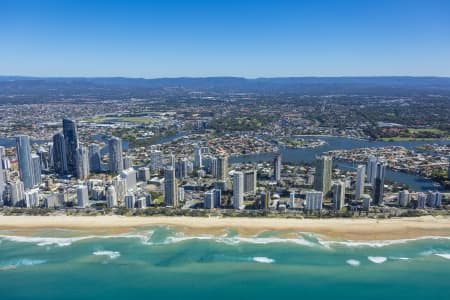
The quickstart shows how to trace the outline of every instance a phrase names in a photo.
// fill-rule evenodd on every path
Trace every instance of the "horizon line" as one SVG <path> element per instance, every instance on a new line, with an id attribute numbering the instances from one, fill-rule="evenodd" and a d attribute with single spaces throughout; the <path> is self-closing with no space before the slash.
<path id="1" fill-rule="evenodd" d="M 298 75 L 268 76 L 257 76 L 257 77 L 233 75 L 187 76 L 179 75 L 181 76 L 159 76 L 153 77 L 131 76 L 111 75 L 113 76 L 63 76 L 19 75 L 6 75 L 0 74 L 0 78 L 15 77 L 25 79 L 104 79 L 139 79 L 146 80 L 169 79 L 199 79 L 216 78 L 245 79 L 249 80 L 266 79 L 275 79 L 314 78 L 320 79 L 321 78 L 392 78 L 450 78 L 450 75 Z"/>

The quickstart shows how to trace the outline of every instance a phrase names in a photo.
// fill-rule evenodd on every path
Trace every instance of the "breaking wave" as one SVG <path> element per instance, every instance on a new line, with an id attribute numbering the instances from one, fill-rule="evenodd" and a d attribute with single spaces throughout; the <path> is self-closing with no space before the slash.
<path id="1" fill-rule="evenodd" d="M 346 263 L 354 267 L 356 267 L 360 265 L 360 261 L 358 260 L 352 259 L 350 259 L 346 261 Z"/>
<path id="2" fill-rule="evenodd" d="M 450 260 L 450 254 L 436 253 L 435 254 L 435 255 L 446 259 Z"/>
<path id="3" fill-rule="evenodd" d="M 369 256 L 368 259 L 369 260 L 374 263 L 379 264 L 381 264 L 387 261 L 387 258 L 386 257 L 378 256 Z"/>
<path id="4" fill-rule="evenodd" d="M 450 237 L 444 236 L 422 236 L 424 237 L 405 239 L 391 240 L 369 241 L 357 241 L 347 240 L 343 241 L 325 240 L 319 240 L 320 244 L 326 247 L 330 247 L 333 245 L 340 245 L 348 247 L 370 247 L 379 248 L 394 245 L 402 244 L 419 241 L 426 240 L 450 240 Z"/>
<path id="5" fill-rule="evenodd" d="M 120 252 L 116 251 L 96 251 L 92 253 L 94 254 L 92 255 L 101 256 L 107 256 L 111 259 L 115 259 L 119 257 L 120 257 Z"/>
<path id="6" fill-rule="evenodd" d="M 138 239 L 143 245 L 164 245 L 178 243 L 191 240 L 208 240 L 229 245 L 250 244 L 277 244 L 286 243 L 309 247 L 315 247 L 327 249 L 337 246 L 352 247 L 367 247 L 378 248 L 424 240 L 450 240 L 450 237 L 438 236 L 428 236 L 412 239 L 386 240 L 382 241 L 363 241 L 341 240 L 326 240 L 314 234 L 303 233 L 294 238 L 290 238 L 259 236 L 244 237 L 235 235 L 231 236 L 227 234 L 222 236 L 212 235 L 189 235 L 179 232 L 169 232 L 158 238 L 154 238 L 154 230 L 129 234 L 109 235 L 93 235 L 74 237 L 37 237 L 33 236 L 29 237 L 9 235 L 0 235 L 0 243 L 2 240 L 23 243 L 31 243 L 40 246 L 57 246 L 61 247 L 68 246 L 76 242 L 91 239 L 101 239 L 124 238 Z"/>
<path id="7" fill-rule="evenodd" d="M 271 264 L 275 262 L 275 260 L 267 257 L 253 257 L 252 259 L 254 262 L 267 264 Z"/>
<path id="8" fill-rule="evenodd" d="M 151 236 L 152 232 L 148 232 L 148 235 L 135 234 L 113 235 L 94 235 L 75 237 L 34 237 L 18 236 L 4 235 L 0 235 L 0 240 L 4 240 L 21 243 L 30 243 L 35 244 L 38 246 L 57 246 L 61 247 L 68 246 L 75 242 L 91 239 L 100 239 L 123 238 L 131 238 L 140 239 L 144 244 L 147 243 Z"/>

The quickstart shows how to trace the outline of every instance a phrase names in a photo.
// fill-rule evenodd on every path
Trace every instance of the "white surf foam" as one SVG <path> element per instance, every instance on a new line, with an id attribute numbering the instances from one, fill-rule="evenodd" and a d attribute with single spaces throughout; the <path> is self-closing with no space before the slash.
<path id="1" fill-rule="evenodd" d="M 53 237 L 33 237 L 6 235 L 0 235 L 0 239 L 14 242 L 25 243 L 32 243 L 38 246 L 58 246 L 62 247 L 71 245 L 72 243 L 84 240 L 91 239 L 99 239 L 122 238 L 127 238 L 140 239 L 142 243 L 147 243 L 154 231 L 150 231 L 143 234 L 132 234 L 110 235 L 104 235 L 106 236 L 98 235 L 92 235 L 76 237 L 61 237 L 57 238 Z"/>
<path id="2" fill-rule="evenodd" d="M 346 261 L 346 263 L 352 266 L 356 267 L 360 265 L 360 261 L 354 259 L 350 259 Z"/>
<path id="3" fill-rule="evenodd" d="M 389 259 L 396 260 L 409 260 L 412 258 L 404 257 L 389 257 Z"/>
<path id="4" fill-rule="evenodd" d="M 119 257 L 120 257 L 120 252 L 116 251 L 96 251 L 92 253 L 94 254 L 92 255 L 101 256 L 107 256 L 111 259 L 115 259 Z"/>
<path id="5" fill-rule="evenodd" d="M 254 257 L 251 259 L 255 262 L 269 264 L 271 264 L 275 262 L 275 260 L 267 257 Z"/>
<path id="6" fill-rule="evenodd" d="M 162 244 L 166 244 L 179 243 L 184 241 L 193 240 L 212 240 L 216 238 L 213 236 L 208 235 L 192 236 L 187 236 L 180 234 L 175 235 L 177 236 L 170 236 L 166 238 Z"/>
<path id="7" fill-rule="evenodd" d="M 322 245 L 326 247 L 330 247 L 333 245 L 341 245 L 349 247 L 371 247 L 378 248 L 383 247 L 400 244 L 403 244 L 416 241 L 427 240 L 450 240 L 450 237 L 444 236 L 423 236 L 423 237 L 407 239 L 390 240 L 370 241 L 356 241 L 352 240 L 338 241 L 330 241 L 321 239 L 317 242 Z"/>
<path id="8" fill-rule="evenodd" d="M 368 259 L 372 262 L 377 264 L 381 264 L 387 261 L 387 258 L 386 257 L 376 256 L 369 256 Z"/>
<path id="9" fill-rule="evenodd" d="M 47 246 L 52 245 L 63 246 L 67 246 L 73 243 L 73 242 L 89 238 L 91 237 L 80 237 L 64 238 L 42 237 L 34 237 L 12 236 L 0 236 L 2 239 L 15 242 L 26 243 L 33 243 L 39 246 Z"/>
<path id="10" fill-rule="evenodd" d="M 260 237 L 256 236 L 252 237 L 245 237 L 235 236 L 229 237 L 225 236 L 205 235 L 186 235 L 182 233 L 178 233 L 174 236 L 167 237 L 164 241 L 160 242 L 151 242 L 150 240 L 145 244 L 152 245 L 163 245 L 167 244 L 178 243 L 191 240 L 210 240 L 218 243 L 222 243 L 230 245 L 237 245 L 242 243 L 255 244 L 261 244 L 284 243 L 290 243 L 294 244 L 307 246 L 312 247 L 322 247 L 321 245 L 301 238 L 288 238 L 266 237 Z"/>
<path id="11" fill-rule="evenodd" d="M 450 260 L 450 254 L 436 253 L 435 255 L 446 259 Z"/>

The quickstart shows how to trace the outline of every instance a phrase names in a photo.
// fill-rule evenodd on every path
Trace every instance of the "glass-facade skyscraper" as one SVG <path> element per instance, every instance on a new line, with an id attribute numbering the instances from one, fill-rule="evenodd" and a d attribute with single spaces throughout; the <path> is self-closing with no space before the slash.
<path id="1" fill-rule="evenodd" d="M 384 162 L 379 162 L 377 163 L 375 177 L 373 187 L 373 202 L 377 205 L 381 205 L 383 204 L 384 192 L 384 186 L 385 170 L 385 166 Z"/>
<path id="2" fill-rule="evenodd" d="M 89 163 L 90 171 L 95 172 L 100 172 L 101 170 L 101 158 L 100 149 L 99 145 L 95 144 L 91 144 L 88 146 L 89 158 Z"/>
<path id="3" fill-rule="evenodd" d="M 172 207 L 176 207 L 178 206 L 178 202 L 176 190 L 177 185 L 175 176 L 175 172 L 174 168 L 170 167 L 168 167 L 164 169 L 164 195 L 165 205 L 168 206 Z"/>
<path id="4" fill-rule="evenodd" d="M 16 150 L 19 168 L 20 179 L 23 183 L 25 189 L 29 189 L 34 186 L 33 175 L 33 166 L 31 156 L 31 149 L 30 140 L 29 136 L 25 135 L 18 135 L 16 138 Z"/>
<path id="5" fill-rule="evenodd" d="M 329 156 L 321 156 L 317 161 L 316 171 L 314 185 L 314 189 L 323 193 L 323 196 L 327 195 L 327 193 L 331 190 L 332 168 L 332 158 Z"/>
<path id="6" fill-rule="evenodd" d="M 63 133 L 65 141 L 66 150 L 67 158 L 67 165 L 68 173 L 76 176 L 76 161 L 77 149 L 79 145 L 76 122 L 72 120 L 64 118 L 63 121 Z"/>
<path id="7" fill-rule="evenodd" d="M 123 156 L 122 145 L 122 141 L 120 138 L 116 137 L 111 137 L 113 138 L 109 139 L 108 145 L 109 153 L 109 171 L 113 173 L 120 173 L 123 169 Z"/>
<path id="8" fill-rule="evenodd" d="M 66 147 L 65 142 L 64 135 L 60 132 L 56 133 L 53 137 L 53 148 L 52 146 L 53 164 L 54 170 L 57 174 L 61 175 L 65 175 L 68 172 Z"/>

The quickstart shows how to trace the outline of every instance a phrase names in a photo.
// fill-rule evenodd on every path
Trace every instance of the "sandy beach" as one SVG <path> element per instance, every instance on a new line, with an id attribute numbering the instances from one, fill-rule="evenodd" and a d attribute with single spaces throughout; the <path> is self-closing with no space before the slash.
<path id="1" fill-rule="evenodd" d="M 287 233 L 310 232 L 322 235 L 329 238 L 336 239 L 367 240 L 386 240 L 412 238 L 427 236 L 450 236 L 450 217 L 435 217 L 399 218 L 382 220 L 368 219 L 287 219 L 265 218 L 207 218 L 185 217 L 127 217 L 115 216 L 97 216 L 93 217 L 83 216 L 0 216 L 0 230 L 13 230 L 15 235 L 19 232 L 27 233 L 48 228 L 75 229 L 86 231 L 98 231 L 105 230 L 109 232 L 122 233 L 138 229 L 139 227 L 164 225 L 173 226 L 182 231 L 191 234 L 207 233 L 212 234 L 219 234 L 228 229 L 235 229 L 242 235 L 252 235 L 269 230 L 283 231 Z"/>

